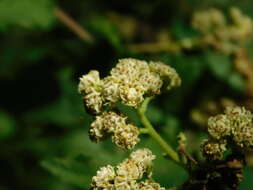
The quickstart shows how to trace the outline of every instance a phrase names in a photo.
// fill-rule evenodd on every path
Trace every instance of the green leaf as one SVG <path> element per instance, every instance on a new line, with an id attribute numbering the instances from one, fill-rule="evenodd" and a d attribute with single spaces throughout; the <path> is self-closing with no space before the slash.
<path id="1" fill-rule="evenodd" d="M 244 178 L 242 182 L 239 187 L 239 190 L 242 190 L 251 189 L 252 187 L 253 171 L 252 168 L 245 168 L 243 172 L 244 174 Z"/>
<path id="2" fill-rule="evenodd" d="M 90 23 L 91 30 L 92 30 L 99 35 L 100 35 L 101 38 L 104 38 L 108 40 L 112 45 L 113 46 L 117 49 L 121 49 L 122 48 L 120 35 L 117 29 L 114 24 L 110 22 L 107 18 L 101 17 L 95 17 L 90 21 L 89 25 Z"/>
<path id="3" fill-rule="evenodd" d="M 42 167 L 43 167 L 49 171 L 54 175 L 64 181 L 71 184 L 82 188 L 87 187 L 88 187 L 90 182 L 89 179 L 85 174 L 85 164 L 81 164 L 76 161 L 60 159 L 54 159 L 52 160 L 42 161 L 41 163 Z"/>
<path id="4" fill-rule="evenodd" d="M 209 67 L 209 68 L 212 72 L 214 76 L 228 84 L 229 86 L 235 90 L 239 91 L 243 91 L 245 86 L 244 83 L 244 81 L 241 75 L 235 71 L 234 72 L 232 62 L 229 56 L 223 55 L 217 53 L 213 53 L 209 52 L 205 55 L 207 55 L 207 59 Z"/>
<path id="5" fill-rule="evenodd" d="M 53 4 L 51 0 L 1 0 L 0 3 L 0 29 L 5 29 L 9 26 L 16 25 L 28 28 L 37 27 L 44 28 L 48 28 L 52 23 L 54 19 L 53 10 Z"/>
<path id="6" fill-rule="evenodd" d="M 228 81 L 229 85 L 234 89 L 240 91 L 242 91 L 243 92 L 245 88 L 245 82 L 241 75 L 235 72 L 234 72 L 229 76 Z"/>
<path id="7" fill-rule="evenodd" d="M 100 165 L 106 165 L 110 163 L 114 163 L 120 161 L 124 155 L 121 155 L 125 152 L 120 149 L 116 149 L 118 148 L 112 143 L 110 138 L 106 140 L 99 143 L 95 143 L 90 140 L 88 135 L 88 131 L 89 125 L 85 126 L 82 127 L 84 128 L 80 130 L 76 130 L 65 137 L 61 143 L 65 150 L 67 155 L 70 157 L 75 157 L 80 154 L 86 156 L 84 157 L 88 157 L 93 158 L 90 160 L 93 166 L 94 167 Z M 98 152 L 104 156 L 95 156 Z M 114 155 L 113 157 L 110 155 Z"/>
<path id="8" fill-rule="evenodd" d="M 232 63 L 229 57 L 221 54 L 208 52 L 207 55 L 206 53 L 209 68 L 214 75 L 218 78 L 224 81 L 228 78 L 232 71 Z"/>
<path id="9" fill-rule="evenodd" d="M 199 57 L 193 56 L 189 56 L 179 55 L 181 54 L 168 57 L 170 56 L 166 55 L 163 56 L 159 59 L 161 60 L 175 68 L 182 80 L 182 84 L 180 87 L 180 89 L 191 89 L 194 84 L 198 81 L 203 73 L 203 71 L 206 67 L 207 65 L 206 63 L 200 55 Z"/>
<path id="10" fill-rule="evenodd" d="M 173 34 L 173 38 L 174 37 L 177 39 L 190 38 L 196 36 L 197 33 L 193 29 L 188 27 L 182 20 L 183 19 L 176 19 L 170 29 L 172 34 Z"/>

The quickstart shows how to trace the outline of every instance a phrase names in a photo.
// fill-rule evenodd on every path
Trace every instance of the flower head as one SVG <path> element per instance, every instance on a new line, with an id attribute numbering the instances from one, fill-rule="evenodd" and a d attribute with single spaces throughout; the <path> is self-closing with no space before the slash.
<path id="1" fill-rule="evenodd" d="M 205 156 L 209 158 L 218 159 L 222 158 L 223 153 L 226 149 L 227 142 L 231 143 L 239 148 L 253 148 L 253 114 L 247 110 L 243 107 L 233 106 L 229 106 L 225 108 L 225 113 L 209 118 L 208 123 L 208 132 L 212 138 L 209 140 L 204 142 L 202 147 L 202 151 Z"/>
<path id="2" fill-rule="evenodd" d="M 228 115 L 221 114 L 216 116 L 208 118 L 208 131 L 211 136 L 216 139 L 219 139 L 224 137 L 230 135 L 231 130 L 230 123 L 230 119 L 226 116 Z"/>
<path id="3" fill-rule="evenodd" d="M 148 175 L 146 180 L 143 179 L 144 174 L 148 173 L 151 165 L 152 165 L 152 161 L 155 157 L 150 150 L 146 149 L 141 149 L 131 153 L 130 157 L 124 160 L 115 167 L 110 166 L 102 167 L 99 171 L 98 169 L 97 175 L 92 178 L 92 183 L 91 185 L 92 189 L 100 190 L 101 189 L 108 190 L 106 189 L 113 190 L 129 190 L 133 189 L 138 190 L 165 190 L 165 188 L 160 187 L 160 185 L 151 180 L 151 175 Z"/>
<path id="4" fill-rule="evenodd" d="M 133 148 L 139 141 L 138 134 L 139 136 L 139 131 L 137 127 L 131 124 L 126 123 L 127 117 L 122 114 L 118 114 L 118 113 L 111 111 L 107 111 L 109 112 L 104 112 L 100 115 L 96 116 L 96 118 L 92 123 L 90 129 L 90 137 L 92 141 L 98 142 L 102 140 L 112 134 L 112 141 L 118 146 L 122 148 L 129 149 Z"/>
<path id="5" fill-rule="evenodd" d="M 236 144 L 241 147 L 252 147 L 253 145 L 253 122 L 252 124 L 253 118 L 253 114 L 249 111 L 247 110 L 243 107 L 227 107 L 225 111 L 225 112 L 230 120 L 231 124 L 231 135 L 235 143 Z"/>
<path id="6" fill-rule="evenodd" d="M 160 186 L 160 184 L 153 182 L 151 180 L 147 180 L 145 181 L 140 183 L 139 186 L 139 190 L 165 190 L 165 188 Z"/>
<path id="7" fill-rule="evenodd" d="M 90 71 L 87 75 L 83 75 L 80 79 L 78 90 L 81 93 L 85 95 L 85 101 L 86 107 L 90 108 L 95 114 L 102 112 L 102 108 L 107 105 L 111 105 L 119 101 L 125 105 L 137 108 L 141 103 L 144 99 L 145 96 L 151 96 L 155 95 L 160 94 L 163 84 L 167 84 L 167 89 L 178 86 L 180 85 L 181 81 L 176 71 L 171 67 L 161 62 L 148 62 L 141 60 L 129 58 L 125 59 L 120 59 L 117 65 L 111 70 L 110 75 L 104 78 L 105 79 L 100 79 L 98 71 Z"/>
<path id="8" fill-rule="evenodd" d="M 99 72 L 95 70 L 90 71 L 87 75 L 84 75 L 80 78 L 80 82 L 78 88 L 79 93 L 81 93 L 86 94 L 91 93 L 95 91 L 99 91 L 101 87 L 101 81 L 99 76 Z"/>
<path id="9" fill-rule="evenodd" d="M 100 92 L 95 91 L 93 92 L 88 94 L 84 96 L 84 103 L 86 108 L 89 113 L 93 113 L 97 114 L 101 112 L 103 109 L 103 97 L 102 97 Z"/>
<path id="10" fill-rule="evenodd" d="M 103 90 L 102 92 L 107 104 L 115 103 L 115 102 L 119 101 L 119 87 L 120 81 L 117 77 L 113 76 L 108 76 L 103 79 Z"/>
<path id="11" fill-rule="evenodd" d="M 145 97 L 157 95 L 161 93 L 161 90 L 164 85 L 169 89 L 180 85 L 181 80 L 176 71 L 171 67 L 161 62 L 148 62 L 141 60 L 129 58 L 125 59 L 120 59 L 118 63 L 110 72 L 110 75 L 102 79 L 100 79 L 98 71 L 90 71 L 88 74 L 84 75 L 80 78 L 80 82 L 78 88 L 79 93 L 83 94 L 84 103 L 89 113 L 95 115 L 95 119 L 92 123 L 89 131 L 91 140 L 98 142 L 111 135 L 112 137 L 112 141 L 119 147 L 127 149 L 133 148 L 139 141 L 139 131 L 137 127 L 131 124 L 127 123 L 127 117 L 112 111 L 104 111 L 107 110 L 112 110 L 112 107 L 118 102 L 131 107 L 138 108 L 143 101 Z"/>
<path id="12" fill-rule="evenodd" d="M 116 182 L 119 183 L 125 182 L 128 181 L 136 180 L 142 177 L 143 174 L 140 172 L 138 167 L 135 162 L 134 163 L 131 159 L 127 159 L 125 160 L 117 166 L 117 173 Z"/>
<path id="13" fill-rule="evenodd" d="M 91 187 L 95 190 L 100 190 L 101 188 L 111 190 L 113 190 L 113 186 L 114 186 L 113 182 L 116 175 L 116 174 L 114 169 L 115 168 L 109 165 L 101 168 L 97 171 L 97 175 L 92 178 L 92 180 Z"/>
<path id="14" fill-rule="evenodd" d="M 155 72 L 156 73 L 167 82 L 168 86 L 165 88 L 170 89 L 181 85 L 181 79 L 175 69 L 161 62 L 150 62 L 149 66 L 151 71 Z"/>
<path id="15" fill-rule="evenodd" d="M 112 135 L 112 140 L 117 146 L 122 148 L 129 149 L 133 148 L 139 141 L 140 139 L 138 138 L 139 134 L 139 131 L 137 127 L 131 124 L 125 124 L 123 125 L 119 125 L 115 128 L 114 133 L 113 137 Z"/>
<path id="16" fill-rule="evenodd" d="M 202 152 L 204 156 L 212 160 L 215 160 L 222 159 L 223 155 L 223 153 L 227 150 L 226 147 L 226 141 L 212 141 L 209 140 L 205 141 L 202 145 Z"/>
<path id="17" fill-rule="evenodd" d="M 145 148 L 144 149 L 140 149 L 132 153 L 131 152 L 130 158 L 138 165 L 141 170 L 145 170 L 150 167 L 152 166 L 152 162 L 155 158 L 155 157 L 149 149 Z"/>

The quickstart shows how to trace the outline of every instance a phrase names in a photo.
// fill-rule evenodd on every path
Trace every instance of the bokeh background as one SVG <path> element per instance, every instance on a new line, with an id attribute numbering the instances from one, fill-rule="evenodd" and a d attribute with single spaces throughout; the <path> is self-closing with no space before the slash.
<path id="1" fill-rule="evenodd" d="M 206 117 L 221 112 L 226 105 L 233 104 L 242 105 L 253 111 L 253 97 L 249 85 L 249 77 L 245 78 L 245 73 L 235 68 L 233 61 L 233 56 L 220 53 L 211 49 L 191 51 L 178 51 L 171 49 L 159 51 L 153 43 L 167 35 L 174 40 L 179 40 L 196 34 L 190 24 L 190 18 L 194 11 L 206 9 L 212 7 L 218 8 L 225 12 L 232 6 L 238 7 L 246 14 L 253 18 L 253 2 L 249 0 L 157 0 L 153 1 L 143 0 L 136 1 L 100 0 L 0 0 L 0 134 L 0 190 L 76 190 L 89 189 L 90 180 L 98 168 L 105 165 L 118 163 L 130 153 L 117 148 L 109 140 L 98 144 L 92 143 L 88 137 L 88 129 L 91 118 L 84 110 L 81 96 L 77 93 L 78 78 L 92 69 L 100 70 L 101 76 L 106 76 L 111 68 L 116 64 L 119 58 L 132 57 L 141 59 L 163 61 L 177 69 L 183 82 L 181 87 L 162 95 L 151 104 L 148 111 L 148 116 L 162 136 L 176 147 L 177 143 L 176 135 L 181 131 L 185 131 L 189 139 L 188 151 L 196 157 L 200 157 L 198 150 L 201 140 L 206 137 L 205 128 Z M 187 174 L 181 169 L 161 156 L 161 150 L 149 137 L 143 137 L 141 142 L 137 147 L 149 147 L 157 156 L 155 162 L 154 173 L 155 179 L 167 188 L 183 183 L 187 178 Z M 248 158 L 249 166 L 244 170 L 245 178 L 239 189 L 251 189 L 253 184 L 252 157 L 249 152 Z M 135 111 L 122 106 L 123 111 L 129 115 L 132 120 L 139 124 Z M 249 38 L 247 48 L 249 63 L 253 57 L 253 44 Z M 134 44 L 150 43 L 148 50 L 144 51 L 134 48 Z M 253 75 L 253 70 L 247 69 Z"/>

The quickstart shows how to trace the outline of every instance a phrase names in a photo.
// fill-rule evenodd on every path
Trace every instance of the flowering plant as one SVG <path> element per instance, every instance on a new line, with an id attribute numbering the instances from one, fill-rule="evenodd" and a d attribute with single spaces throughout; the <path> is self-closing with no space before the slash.
<path id="1" fill-rule="evenodd" d="M 159 135 L 146 116 L 145 113 L 151 100 L 164 91 L 172 88 L 177 87 L 181 84 L 181 80 L 175 69 L 161 62 L 146 62 L 146 61 L 129 58 L 119 60 L 119 63 L 111 70 L 110 75 L 100 80 L 98 71 L 91 71 L 87 74 L 81 77 L 78 89 L 80 93 L 84 95 L 84 104 L 88 112 L 94 115 L 94 120 L 91 124 L 89 132 L 90 138 L 93 142 L 98 142 L 111 136 L 113 142 L 119 147 L 125 149 L 133 149 L 140 140 L 140 134 L 148 135 L 158 143 L 165 150 L 165 156 L 189 172 L 189 180 L 182 185 L 182 189 L 205 189 L 216 186 L 220 189 L 227 187 L 235 189 L 242 180 L 242 169 L 245 165 L 244 156 L 244 152 L 253 147 L 253 114 L 249 111 L 242 107 L 227 107 L 225 113 L 209 118 L 208 123 L 208 132 L 210 137 L 202 142 L 201 151 L 206 159 L 202 162 L 195 159 L 186 151 L 187 141 L 186 137 L 183 132 L 178 135 L 178 147 L 176 150 L 170 145 Z M 92 179 L 91 188 L 97 190 L 106 190 L 137 189 L 144 190 L 148 189 L 153 190 L 165 189 L 152 179 L 152 161 L 155 157 L 149 149 L 145 148 L 131 153 L 130 157 L 126 159 L 115 167 L 110 165 L 100 168 Z M 123 104 L 137 110 L 141 122 L 144 127 L 138 127 L 129 121 L 127 116 L 117 110 L 117 103 Z"/>

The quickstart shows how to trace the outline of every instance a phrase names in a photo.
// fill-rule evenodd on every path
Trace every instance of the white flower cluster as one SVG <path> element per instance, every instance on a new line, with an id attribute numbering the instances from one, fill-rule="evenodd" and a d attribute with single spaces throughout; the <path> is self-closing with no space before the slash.
<path id="1" fill-rule="evenodd" d="M 119 101 L 128 106 L 137 108 L 144 99 L 144 96 L 150 96 L 159 94 L 164 83 L 168 84 L 167 89 L 178 86 L 180 85 L 181 81 L 176 71 L 171 67 L 160 62 L 151 62 L 149 63 L 145 61 L 129 58 L 127 59 L 121 59 L 114 69 L 111 70 L 110 75 L 102 79 L 100 79 L 98 71 L 90 71 L 87 75 L 83 75 L 80 79 L 79 87 L 78 88 L 80 93 L 84 94 L 84 101 L 87 108 L 93 113 L 97 114 L 102 112 L 104 106 L 112 104 Z"/>
<path id="2" fill-rule="evenodd" d="M 100 115 L 96 116 L 96 118 L 92 123 L 89 131 L 90 135 L 90 137 L 93 141 L 98 142 L 107 137 L 108 137 L 109 134 L 113 134 L 112 137 L 112 141 L 118 146 L 122 148 L 130 149 L 134 147 L 139 141 L 138 134 L 139 136 L 139 131 L 137 127 L 131 124 L 127 124 L 126 119 L 127 121 L 127 117 L 122 115 L 123 114 L 118 114 L 112 111 L 107 111 L 109 112 L 104 112 Z"/>
<path id="3" fill-rule="evenodd" d="M 102 86 L 103 82 L 100 80 L 99 73 L 98 71 L 92 70 L 87 75 L 83 75 L 80 79 L 80 82 L 78 88 L 79 93 L 85 94 L 84 99 L 85 107 L 86 105 L 87 109 L 93 113 L 98 113 L 101 111 L 103 104 L 103 98 L 101 95 L 102 90 Z"/>
<path id="4" fill-rule="evenodd" d="M 203 151 L 204 155 L 210 155 L 213 153 L 213 157 L 218 158 L 222 158 L 221 154 L 226 150 L 227 141 L 232 141 L 234 145 L 238 146 L 240 148 L 253 148 L 253 114 L 247 110 L 243 107 L 238 107 L 230 106 L 225 109 L 225 114 L 221 114 L 213 117 L 210 117 L 208 121 L 208 132 L 212 138 L 211 140 L 204 143 Z"/>
<path id="5" fill-rule="evenodd" d="M 212 117 L 211 116 L 208 120 L 208 133 L 214 138 L 218 140 L 222 138 L 230 135 L 231 130 L 230 125 L 230 121 L 226 114 L 220 114 L 219 115 Z"/>
<path id="6" fill-rule="evenodd" d="M 227 107 L 225 111 L 225 113 L 228 117 L 230 120 L 231 135 L 230 135 L 235 143 L 237 145 L 241 147 L 252 147 L 253 145 L 253 114 L 249 111 L 242 107 Z"/>
<path id="7" fill-rule="evenodd" d="M 209 159 L 214 160 L 222 159 L 223 155 L 223 153 L 227 150 L 226 145 L 227 145 L 226 141 L 218 141 L 206 140 L 202 145 L 202 151 L 205 157 Z"/>
<path id="8" fill-rule="evenodd" d="M 137 190 L 166 190 L 162 186 L 161 188 L 159 184 L 152 181 L 151 178 L 152 161 L 156 158 L 149 149 L 139 149 L 131 154 L 129 158 L 126 159 L 115 167 L 109 165 L 101 168 L 97 171 L 97 175 L 93 177 L 91 185 L 92 189 L 97 190 L 132 190 L 130 189 Z M 148 179 L 141 181 L 144 175 L 146 175 Z"/>
<path id="9" fill-rule="evenodd" d="M 208 123 L 208 131 L 211 136 L 215 139 L 219 140 L 220 139 L 225 139 L 226 137 L 230 137 L 234 142 L 237 145 L 241 147 L 248 147 L 253 146 L 253 122 L 252 124 L 253 114 L 249 111 L 247 110 L 243 107 L 230 107 L 230 106 L 225 109 L 225 114 L 218 115 L 214 117 L 209 118 Z"/>
<path id="10" fill-rule="evenodd" d="M 241 44 L 247 41 L 249 37 L 251 37 L 253 33 L 253 24 L 252 20 L 248 17 L 242 14 L 240 10 L 234 7 L 229 9 L 229 14 L 230 18 L 226 19 L 225 15 L 218 9 L 212 8 L 208 10 L 196 12 L 193 16 L 192 21 L 192 26 L 203 34 L 203 38 L 201 40 L 205 45 L 209 45 L 225 53 L 229 53 L 239 48 Z"/>
<path id="11" fill-rule="evenodd" d="M 93 70 L 80 78 L 80 82 L 78 88 L 79 93 L 84 94 L 84 103 L 88 111 L 96 116 L 95 120 L 92 123 L 90 129 L 90 137 L 93 141 L 98 142 L 112 134 L 112 140 L 118 147 L 129 149 L 133 148 L 139 141 L 138 134 L 139 136 L 139 131 L 137 127 L 126 122 L 127 117 L 112 111 L 104 111 L 106 107 L 111 106 L 116 102 L 120 102 L 128 106 L 136 108 L 141 104 L 144 99 L 144 96 L 151 96 L 159 94 L 163 86 L 167 84 L 167 89 L 178 86 L 180 85 L 181 81 L 176 71 L 171 67 L 160 62 L 151 62 L 149 63 L 145 61 L 130 58 L 128 59 L 121 59 L 117 65 L 111 70 L 110 75 L 102 79 L 100 77 L 98 71 Z"/>

